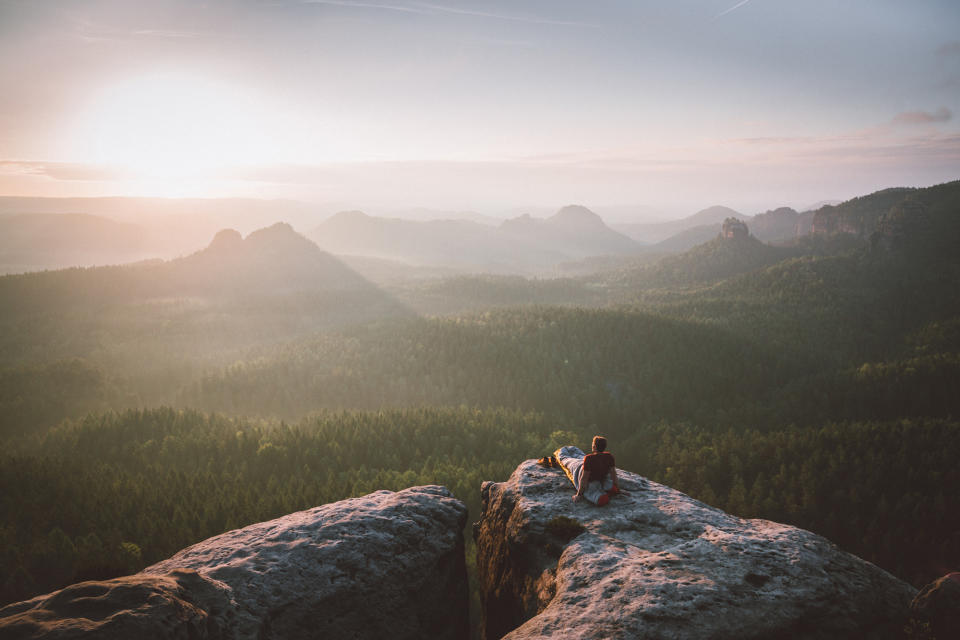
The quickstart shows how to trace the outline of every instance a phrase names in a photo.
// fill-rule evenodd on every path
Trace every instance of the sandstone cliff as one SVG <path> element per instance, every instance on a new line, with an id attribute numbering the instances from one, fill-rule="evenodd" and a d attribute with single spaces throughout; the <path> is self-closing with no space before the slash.
<path id="1" fill-rule="evenodd" d="M 115 580 L 81 583 L 60 591 L 0 609 L 0 638 L 209 638 L 214 639 L 378 638 L 465 638 L 468 634 L 467 588 L 462 534 L 467 508 L 444 487 L 425 486 L 397 492 L 383 491 L 303 511 L 210 538 L 136 574 Z"/>
<path id="2" fill-rule="evenodd" d="M 802 638 L 899 637 L 916 590 L 875 566 L 841 550 L 822 537 L 794 527 L 761 520 L 743 520 L 699 502 L 675 490 L 618 470 L 626 495 L 616 496 L 605 508 L 571 500 L 572 488 L 560 470 L 542 468 L 527 460 L 503 483 L 483 483 L 483 518 L 474 526 L 486 639 L 571 638 Z"/>

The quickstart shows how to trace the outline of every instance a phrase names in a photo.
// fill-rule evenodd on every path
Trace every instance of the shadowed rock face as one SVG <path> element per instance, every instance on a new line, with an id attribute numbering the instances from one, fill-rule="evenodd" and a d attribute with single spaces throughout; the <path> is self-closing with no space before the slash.
<path id="1" fill-rule="evenodd" d="M 112 581 L 84 583 L 0 610 L 0 638 L 73 638 L 79 635 L 60 635 L 63 626 L 89 631 L 118 629 L 109 638 L 171 638 L 274 639 L 325 638 L 460 639 L 468 637 L 468 605 L 462 529 L 466 520 L 466 507 L 444 487 L 426 485 L 398 492 L 380 491 L 362 497 L 329 504 L 229 532 L 194 545 L 136 575 Z"/>
<path id="2" fill-rule="evenodd" d="M 929 625 L 931 634 L 936 638 L 960 638 L 960 572 L 953 572 L 942 577 L 927 585 L 918 593 L 911 606 L 916 620 L 924 622 Z"/>
<path id="3" fill-rule="evenodd" d="M 743 520 L 699 502 L 679 492 L 618 469 L 622 489 L 629 495 L 615 496 L 605 508 L 571 500 L 573 490 L 560 470 L 539 468 L 534 461 L 526 461 L 503 483 L 483 483 L 483 515 L 473 532 L 478 545 L 478 575 L 485 615 L 485 638 L 541 638 L 801 638 L 900 637 L 915 589 L 875 566 L 841 550 L 822 537 L 794 527 L 761 520 Z"/>

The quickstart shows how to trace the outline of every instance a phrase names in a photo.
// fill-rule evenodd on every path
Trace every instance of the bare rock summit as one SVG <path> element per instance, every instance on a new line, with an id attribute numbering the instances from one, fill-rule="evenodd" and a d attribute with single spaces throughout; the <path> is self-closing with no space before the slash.
<path id="1" fill-rule="evenodd" d="M 505 483 L 483 483 L 483 517 L 474 527 L 481 595 L 485 616 L 484 638 L 518 640 L 549 638 L 611 639 L 782 638 L 879 638 L 900 637 L 916 590 L 870 563 L 839 549 L 825 538 L 799 528 L 763 520 L 745 520 L 699 502 L 682 493 L 618 469 L 623 494 L 614 497 L 605 508 L 571 500 L 573 488 L 560 470 L 540 467 L 532 460 L 522 463 Z"/>

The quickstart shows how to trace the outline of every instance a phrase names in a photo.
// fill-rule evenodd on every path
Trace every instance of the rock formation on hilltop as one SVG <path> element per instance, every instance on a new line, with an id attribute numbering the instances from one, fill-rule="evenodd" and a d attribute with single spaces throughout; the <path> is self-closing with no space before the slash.
<path id="1" fill-rule="evenodd" d="M 859 237 L 867 238 L 875 231 L 882 216 L 894 206 L 917 190 L 905 188 L 892 188 L 875 192 L 871 194 L 846 201 L 836 206 L 826 205 L 817 210 L 814 214 L 811 230 L 813 234 L 849 234 Z"/>
<path id="2" fill-rule="evenodd" d="M 722 226 L 720 236 L 725 239 L 745 239 L 749 237 L 749 231 L 747 225 L 742 221 L 732 217 L 724 220 Z"/>
<path id="3" fill-rule="evenodd" d="M 533 460 L 522 463 L 506 483 L 483 483 L 483 518 L 474 526 L 486 639 L 570 638 L 801 638 L 899 637 L 916 590 L 868 562 L 842 551 L 824 538 L 798 528 L 762 520 L 744 520 L 708 506 L 674 490 L 618 469 L 623 493 L 603 508 L 571 500 L 572 488 L 560 470 L 540 468 Z"/>
<path id="4" fill-rule="evenodd" d="M 0 609 L 0 635 L 4 638 L 116 638 L 267 639 L 330 638 L 460 639 L 468 637 L 467 590 L 462 533 L 467 508 L 444 487 L 426 486 L 396 492 L 382 491 L 296 513 L 229 532 L 203 541 L 133 576 L 100 582 L 87 582 Z"/>

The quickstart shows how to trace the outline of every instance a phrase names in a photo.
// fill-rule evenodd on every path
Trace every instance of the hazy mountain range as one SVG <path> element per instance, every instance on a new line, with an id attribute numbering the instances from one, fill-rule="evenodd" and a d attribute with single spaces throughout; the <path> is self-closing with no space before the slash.
<path id="1" fill-rule="evenodd" d="M 467 268 L 497 273 L 535 273 L 550 269 L 559 263 L 591 256 L 616 254 L 627 255 L 639 252 L 642 246 L 626 236 L 608 227 L 599 216 L 584 206 L 566 206 L 549 218 L 536 218 L 526 215 L 506 220 L 496 227 L 467 220 L 414 221 L 396 218 L 373 217 L 359 211 L 341 212 L 331 217 L 308 234 L 320 247 L 335 254 L 364 256 L 401 261 L 414 265 L 447 266 L 457 268 Z"/>
<path id="2" fill-rule="evenodd" d="M 300 229 L 309 228 L 334 211 L 318 206 L 289 200 L 221 199 L 109 198 L 38 198 L 0 197 L 0 274 L 78 266 L 116 264 L 151 258 L 169 259 L 190 254 L 205 247 L 215 233 L 224 228 L 233 228 L 245 234 L 283 220 Z"/>
<path id="3" fill-rule="evenodd" d="M 291 201 L 221 200 L 169 200 L 142 198 L 74 198 L 68 199 L 0 198 L 0 274 L 69 267 L 127 263 L 152 258 L 168 259 L 189 255 L 205 247 L 211 237 L 221 229 L 232 228 L 245 235 L 283 219 L 328 252 L 339 256 L 378 282 L 422 279 L 446 275 L 475 272 L 547 276 L 591 272 L 638 257 L 680 253 L 716 238 L 723 220 L 731 216 L 747 222 L 753 235 L 764 242 L 781 243 L 812 232 L 815 213 L 833 211 L 831 204 L 804 213 L 785 207 L 750 216 L 724 206 L 713 206 L 681 219 L 660 223 L 606 224 L 600 216 L 584 206 L 569 205 L 544 218 L 523 214 L 503 221 L 471 212 L 454 212 L 457 218 L 429 220 L 375 216 L 357 210 L 329 214 L 328 209 Z M 855 224 L 857 213 L 847 213 L 841 226 Z M 421 216 L 444 214 L 419 209 Z"/>
<path id="4" fill-rule="evenodd" d="M 782 207 L 751 216 L 723 206 L 713 206 L 682 219 L 659 223 L 625 224 L 614 225 L 615 229 L 656 251 L 667 253 L 684 251 L 717 237 L 724 219 L 734 217 L 747 223 L 752 234 L 764 242 L 780 242 L 811 233 L 814 210 L 807 210 L 802 213 L 788 207 Z"/>

